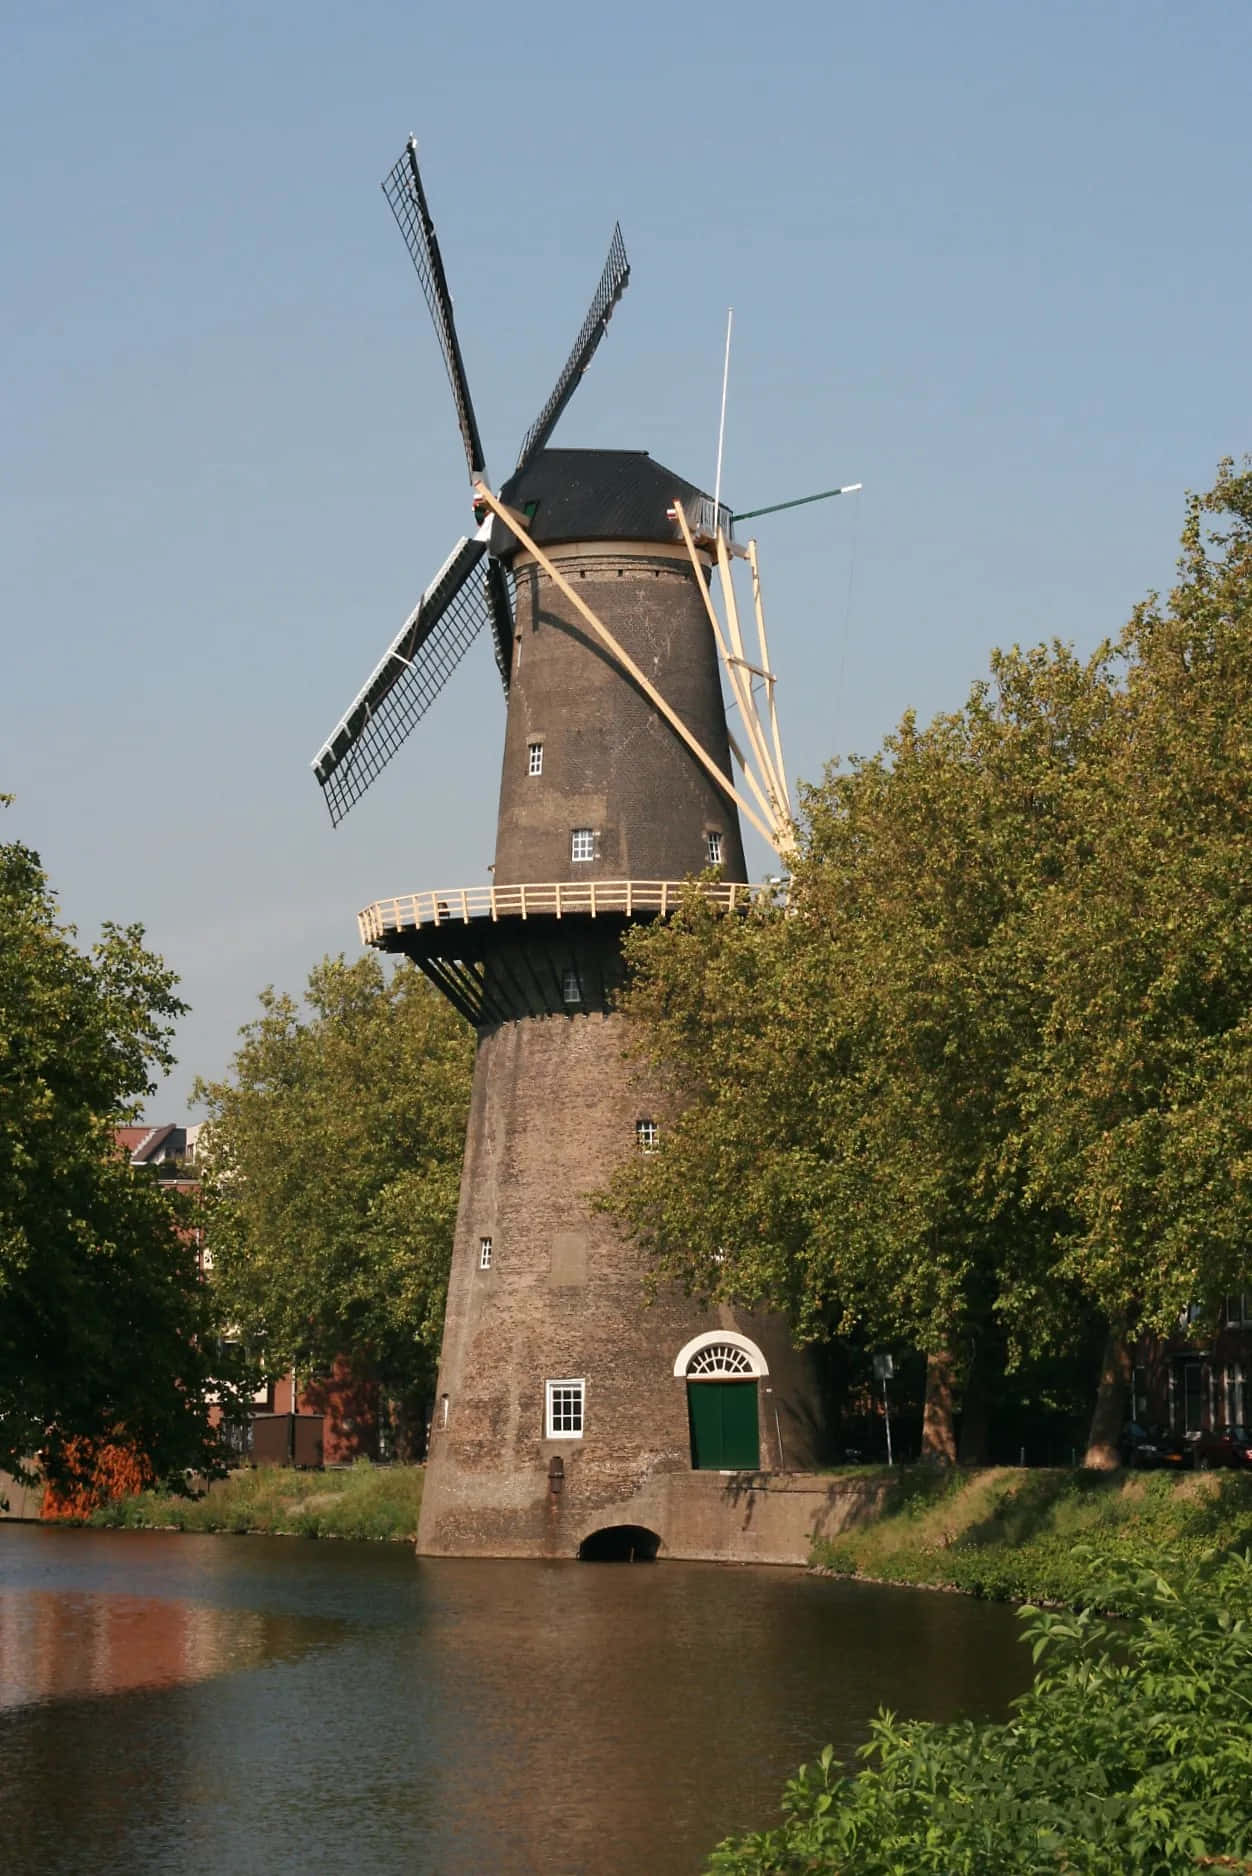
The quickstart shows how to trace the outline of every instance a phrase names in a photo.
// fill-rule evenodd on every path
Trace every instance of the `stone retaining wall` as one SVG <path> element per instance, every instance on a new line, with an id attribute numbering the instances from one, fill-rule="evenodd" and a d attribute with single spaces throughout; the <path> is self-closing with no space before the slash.
<path id="1" fill-rule="evenodd" d="M 648 1481 L 634 1497 L 613 1507 L 613 1524 L 638 1524 L 660 1535 L 662 1558 L 749 1563 L 806 1564 L 814 1536 L 831 1537 L 880 1517 L 889 1483 L 885 1480 L 798 1473 L 744 1474 L 689 1472 L 660 1474 Z M 564 1532 L 555 1553 L 575 1556 L 583 1539 L 602 1526 L 591 1520 L 585 1529 L 576 1526 Z"/>

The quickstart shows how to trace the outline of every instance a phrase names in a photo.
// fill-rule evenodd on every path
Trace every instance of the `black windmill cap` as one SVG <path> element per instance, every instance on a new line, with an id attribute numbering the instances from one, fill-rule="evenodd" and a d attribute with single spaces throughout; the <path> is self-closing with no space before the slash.
<path id="1" fill-rule="evenodd" d="M 691 518 L 700 502 L 713 504 L 704 492 L 642 451 L 606 449 L 548 449 L 542 451 L 501 486 L 499 500 L 526 518 L 527 531 L 540 547 L 581 540 L 619 540 L 662 543 L 681 542 L 681 530 L 668 512 L 677 498 Z M 506 561 L 520 549 L 514 535 L 497 519 L 491 537 L 491 552 Z"/>

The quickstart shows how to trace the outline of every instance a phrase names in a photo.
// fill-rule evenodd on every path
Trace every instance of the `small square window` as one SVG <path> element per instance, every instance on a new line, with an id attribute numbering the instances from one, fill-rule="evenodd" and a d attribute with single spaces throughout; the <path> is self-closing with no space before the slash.
<path id="1" fill-rule="evenodd" d="M 571 835 L 571 861 L 576 862 L 586 862 L 593 861 L 595 857 L 595 831 L 590 828 L 574 828 Z"/>
<path id="2" fill-rule="evenodd" d="M 531 741 L 528 745 L 528 776 L 535 777 L 541 775 L 543 768 L 543 741 Z"/>
<path id="3" fill-rule="evenodd" d="M 584 1430 L 584 1406 L 585 1384 L 582 1378 L 546 1381 L 545 1438 L 582 1438 Z"/>
<path id="4" fill-rule="evenodd" d="M 571 968 L 565 970 L 563 974 L 562 985 L 563 1000 L 566 1005 L 576 1005 L 582 1003 L 582 992 L 579 974 L 576 969 Z"/>
<path id="5" fill-rule="evenodd" d="M 480 1242 L 480 1261 L 479 1266 L 481 1270 L 486 1270 L 492 1267 L 492 1237 L 481 1237 Z"/>
<path id="6" fill-rule="evenodd" d="M 637 1144 L 642 1151 L 649 1152 L 656 1150 L 659 1144 L 660 1132 L 659 1125 L 651 1119 L 639 1119 L 636 1123 L 636 1136 Z"/>
<path id="7" fill-rule="evenodd" d="M 712 865 L 721 865 L 723 860 L 723 836 L 720 830 L 711 830 L 706 833 L 706 848 L 707 864 Z"/>

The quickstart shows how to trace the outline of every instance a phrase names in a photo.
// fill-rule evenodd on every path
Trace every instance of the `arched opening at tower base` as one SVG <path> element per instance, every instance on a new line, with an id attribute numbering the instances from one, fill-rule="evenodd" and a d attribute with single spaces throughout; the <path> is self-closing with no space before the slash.
<path id="1" fill-rule="evenodd" d="M 642 1526 L 628 1524 L 605 1527 L 590 1534 L 579 1546 L 578 1559 L 582 1561 L 605 1562 L 651 1562 L 656 1560 L 661 1541 L 658 1534 Z"/>

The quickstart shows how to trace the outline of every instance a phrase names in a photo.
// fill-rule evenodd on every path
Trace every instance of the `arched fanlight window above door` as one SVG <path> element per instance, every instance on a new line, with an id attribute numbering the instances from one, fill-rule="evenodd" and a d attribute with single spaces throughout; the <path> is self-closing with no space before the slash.
<path id="1" fill-rule="evenodd" d="M 705 1376 L 752 1376 L 756 1372 L 751 1359 L 746 1351 L 732 1344 L 718 1341 L 707 1345 L 696 1352 L 689 1361 L 686 1372 L 688 1378 L 693 1379 Z"/>
<path id="2" fill-rule="evenodd" d="M 673 1365 L 673 1373 L 676 1377 L 696 1379 L 734 1376 L 768 1378 L 769 1367 L 760 1348 L 746 1336 L 737 1331 L 722 1329 L 705 1332 L 693 1338 L 679 1350 Z"/>

